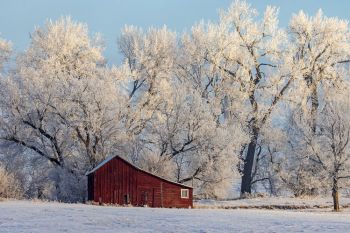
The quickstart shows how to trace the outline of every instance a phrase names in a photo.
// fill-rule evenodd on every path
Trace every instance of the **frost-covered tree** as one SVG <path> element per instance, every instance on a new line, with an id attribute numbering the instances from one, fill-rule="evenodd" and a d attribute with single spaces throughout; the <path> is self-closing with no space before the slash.
<path id="1" fill-rule="evenodd" d="M 146 131 L 144 135 L 148 140 L 145 146 L 146 150 L 150 156 L 155 156 L 168 166 L 155 166 L 155 169 L 160 168 L 163 170 L 163 174 L 176 181 L 182 183 L 186 182 L 192 184 L 196 187 L 196 194 L 206 197 L 226 197 L 233 178 L 237 173 L 236 168 L 238 159 L 235 155 L 238 151 L 242 142 L 246 138 L 240 138 L 241 133 L 239 128 L 236 129 L 227 125 L 218 126 L 215 118 L 211 113 L 210 108 L 198 93 L 194 91 L 182 90 L 179 88 L 172 89 L 172 94 L 157 112 L 153 120 L 147 124 Z M 236 140 L 231 142 L 230 138 L 232 135 L 236 135 Z"/>
<path id="2" fill-rule="evenodd" d="M 130 133 L 139 134 L 142 130 L 147 122 L 153 115 L 157 109 L 158 105 L 162 102 L 161 93 L 165 90 L 170 88 L 173 79 L 172 75 L 174 71 L 174 59 L 176 55 L 177 46 L 176 39 L 176 34 L 165 27 L 160 29 L 150 28 L 146 33 L 140 29 L 133 26 L 125 27 L 119 40 L 119 48 L 125 60 L 124 66 L 129 83 L 126 87 L 129 97 L 129 107 L 128 126 Z"/>
<path id="3" fill-rule="evenodd" d="M 193 182 L 198 188 L 198 192 L 204 196 L 223 197 L 227 194 L 228 186 L 232 181 L 237 161 L 234 152 L 241 144 L 243 137 L 238 136 L 238 130 L 232 126 L 217 125 L 217 119 L 210 106 L 195 87 L 191 85 L 184 72 L 185 67 L 191 65 L 182 59 L 180 50 L 175 33 L 169 31 L 165 28 L 157 30 L 152 28 L 145 33 L 133 26 L 125 28 L 119 41 L 119 46 L 125 58 L 124 66 L 128 68 L 131 82 L 127 87 L 130 100 L 129 108 L 130 112 L 128 122 L 132 123 L 129 132 L 134 133 L 135 145 L 139 148 L 131 159 L 140 166 L 150 171 L 179 182 Z M 237 141 L 221 140 L 227 138 L 237 133 Z"/>
<path id="4" fill-rule="evenodd" d="M 313 126 L 309 124 L 309 118 L 301 113 L 294 115 L 294 134 L 289 136 L 294 138 L 293 157 L 289 160 L 301 160 L 299 164 L 305 166 L 300 171 L 300 175 L 305 175 L 300 180 L 313 189 L 318 184 L 322 184 L 319 188 L 323 188 L 327 191 L 331 190 L 332 194 L 335 211 L 339 211 L 339 191 L 344 183 L 344 179 L 349 179 L 350 159 L 349 147 L 350 145 L 350 130 L 349 105 L 350 98 L 348 92 L 348 83 L 344 89 L 337 89 L 325 92 L 326 98 L 323 102 L 322 108 L 318 113 L 316 117 L 316 132 L 314 131 Z"/>
<path id="5" fill-rule="evenodd" d="M 325 103 L 326 93 L 329 88 L 337 90 L 342 87 L 346 77 L 342 70 L 346 68 L 349 61 L 349 30 L 348 23 L 344 20 L 336 18 L 329 18 L 323 15 L 321 10 L 314 16 L 309 16 L 302 12 L 302 11 L 292 17 L 289 26 L 290 47 L 288 51 L 289 55 L 285 57 L 285 63 L 290 71 L 293 81 L 293 87 L 290 93 L 290 106 L 292 110 L 291 120 L 285 122 L 285 129 L 287 133 L 287 140 L 283 142 L 285 146 L 280 146 L 281 150 L 285 152 L 287 157 L 294 153 L 295 156 L 286 160 L 286 163 L 278 165 L 283 173 L 278 173 L 283 179 L 284 184 L 296 195 L 314 195 L 321 192 L 325 184 L 322 179 L 318 179 L 319 167 L 315 167 L 312 162 L 308 161 L 310 157 L 303 152 L 295 154 L 299 144 L 304 140 L 302 135 L 289 137 L 289 135 L 296 135 L 295 128 L 297 128 L 297 119 L 304 121 L 306 129 L 311 130 L 315 135 L 319 133 L 317 127 L 319 124 L 317 118 Z"/>
<path id="6" fill-rule="evenodd" d="M 160 166 L 164 166 L 164 170 L 167 170 L 165 165 L 156 158 L 159 155 L 145 156 L 144 143 L 147 139 L 144 135 L 146 127 L 155 117 L 161 103 L 167 98 L 166 94 L 171 88 L 170 84 L 172 79 L 173 66 L 172 65 L 176 48 L 176 38 L 175 34 L 166 28 L 158 29 L 152 28 L 145 32 L 140 29 L 133 26 L 126 26 L 122 32 L 122 34 L 118 41 L 118 45 L 124 58 L 125 62 L 119 69 L 121 74 L 125 75 L 125 80 L 124 87 L 129 97 L 126 116 L 126 130 L 132 142 L 129 147 L 133 149 L 128 153 L 131 160 L 135 163 L 142 159 L 145 166 L 154 171 L 159 170 Z M 148 157 L 149 161 L 145 160 L 139 157 Z M 157 164 L 158 168 L 153 167 Z"/>
<path id="7" fill-rule="evenodd" d="M 312 134 L 312 128 L 306 124 L 310 121 L 310 117 L 300 108 L 295 108 L 291 113 L 285 126 L 278 135 L 278 137 L 273 137 L 274 140 L 270 141 L 271 151 L 271 160 L 267 167 L 273 171 L 273 176 L 276 181 L 275 187 L 281 191 L 280 193 L 290 193 L 296 197 L 305 196 L 314 196 L 323 193 L 326 185 L 325 180 L 320 171 L 319 167 L 315 166 L 309 158 L 309 155 L 306 153 L 305 146 L 304 130 L 311 134 Z"/>
<path id="8" fill-rule="evenodd" d="M 45 26 L 38 28 L 32 33 L 30 46 L 18 59 L 16 72 L 12 77 L 2 81 L 1 100 L 1 108 L 3 112 L 1 122 L 1 140 L 11 142 L 27 149 L 24 154 L 36 155 L 49 162 L 52 172 L 46 172 L 57 191 L 56 198 L 64 200 L 76 200 L 84 197 L 85 189 L 83 174 L 94 166 L 107 155 L 111 148 L 117 143 L 118 133 L 118 118 L 123 100 L 116 85 L 117 79 L 113 72 L 107 69 L 102 54 L 102 46 L 98 37 L 93 40 L 89 39 L 87 25 L 75 22 L 68 18 L 62 18 L 55 22 L 48 21 Z M 80 187 L 79 193 L 67 193 L 66 186 L 70 181 L 79 185 L 72 184 L 71 188 Z M 48 170 L 46 165 L 42 168 Z M 61 183 L 65 187 L 60 187 Z"/>
<path id="9" fill-rule="evenodd" d="M 5 40 L 1 38 L 0 39 L 0 71 L 1 71 L 3 67 L 3 63 L 8 60 L 9 57 L 11 53 L 11 44 L 10 42 Z"/>
<path id="10" fill-rule="evenodd" d="M 244 1 L 235 1 L 228 10 L 221 12 L 219 23 L 200 24 L 193 28 L 189 39 L 192 46 L 198 46 L 199 50 L 191 49 L 205 59 L 211 70 L 216 70 L 216 75 L 204 76 L 203 82 L 215 91 L 216 102 L 220 111 L 219 120 L 234 121 L 240 122 L 251 139 L 241 150 L 241 156 L 243 160 L 241 194 L 250 193 L 254 177 L 254 162 L 258 144 L 261 139 L 261 131 L 270 118 L 273 111 L 287 91 L 290 84 L 290 76 L 282 68 L 286 45 L 286 33 L 278 27 L 277 9 L 273 7 L 267 7 L 262 19 L 257 18 L 258 12 Z"/>
<path id="11" fill-rule="evenodd" d="M 314 124 L 313 131 L 316 132 L 315 122 L 318 109 L 320 104 L 319 97 L 322 93 L 322 88 L 332 86 L 338 87 L 343 80 L 337 73 L 337 68 L 345 63 L 349 63 L 350 49 L 350 33 L 347 21 L 336 18 L 324 16 L 321 10 L 314 16 L 308 16 L 302 11 L 292 17 L 289 26 L 289 32 L 291 40 L 290 54 L 287 61 L 291 69 L 298 86 L 295 95 L 302 97 L 303 107 L 310 115 L 310 124 Z"/>

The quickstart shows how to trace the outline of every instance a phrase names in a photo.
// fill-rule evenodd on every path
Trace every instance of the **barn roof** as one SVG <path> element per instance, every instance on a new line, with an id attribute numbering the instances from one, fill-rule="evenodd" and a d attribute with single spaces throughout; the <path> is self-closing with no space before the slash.
<path id="1" fill-rule="evenodd" d="M 90 171 L 85 174 L 86 176 L 90 174 L 95 172 L 96 171 L 104 165 L 110 161 L 115 158 L 118 158 L 122 160 L 131 166 L 138 170 L 143 172 L 160 179 L 165 181 L 168 182 L 181 186 L 183 186 L 187 188 L 191 188 L 192 189 L 193 187 L 179 183 L 166 179 L 157 175 L 153 174 L 138 167 L 128 161 L 120 156 L 116 155 L 115 155 L 107 158 L 101 162 L 94 168 Z"/>

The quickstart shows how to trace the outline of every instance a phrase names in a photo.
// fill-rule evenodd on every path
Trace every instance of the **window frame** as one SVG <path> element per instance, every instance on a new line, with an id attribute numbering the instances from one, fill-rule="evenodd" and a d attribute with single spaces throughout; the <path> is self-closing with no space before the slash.
<path id="1" fill-rule="evenodd" d="M 189 189 L 181 189 L 180 193 L 181 199 L 189 199 Z M 184 191 L 188 194 L 185 196 L 183 195 L 183 191 Z"/>

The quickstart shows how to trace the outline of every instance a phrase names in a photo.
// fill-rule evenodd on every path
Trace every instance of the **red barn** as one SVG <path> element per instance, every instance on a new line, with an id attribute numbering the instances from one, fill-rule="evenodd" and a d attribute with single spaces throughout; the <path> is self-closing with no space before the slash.
<path id="1" fill-rule="evenodd" d="M 100 203 L 107 203 L 123 205 L 124 204 L 130 204 L 134 206 L 165 207 L 169 208 L 173 207 L 178 208 L 186 208 L 193 207 L 193 188 L 174 182 L 165 179 L 145 171 L 133 165 L 119 156 L 115 156 L 105 160 L 87 174 L 88 178 L 88 200 Z"/>

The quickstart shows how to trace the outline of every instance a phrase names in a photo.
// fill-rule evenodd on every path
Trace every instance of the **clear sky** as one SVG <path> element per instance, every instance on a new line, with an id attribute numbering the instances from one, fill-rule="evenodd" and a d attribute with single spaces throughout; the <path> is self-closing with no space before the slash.
<path id="1" fill-rule="evenodd" d="M 33 31 L 34 27 L 43 25 L 46 19 L 56 20 L 61 16 L 69 15 L 75 20 L 87 23 L 89 27 L 90 32 L 100 32 L 103 36 L 106 46 L 105 56 L 110 63 L 120 63 L 116 42 L 118 36 L 124 25 L 131 24 L 145 28 L 152 26 L 160 26 L 167 25 L 170 29 L 178 31 L 180 33 L 191 28 L 191 26 L 202 19 L 214 21 L 218 20 L 218 9 L 225 9 L 231 4 L 232 0 L 0 0 L 0 36 L 13 42 L 14 48 L 17 52 L 24 50 L 29 44 L 29 34 Z M 309 14 L 313 14 L 321 7 L 327 16 L 336 16 L 350 20 L 350 0 L 247 0 L 251 4 L 261 12 L 268 4 L 280 7 L 280 25 L 286 26 L 291 15 L 299 10 L 303 10 Z"/>

